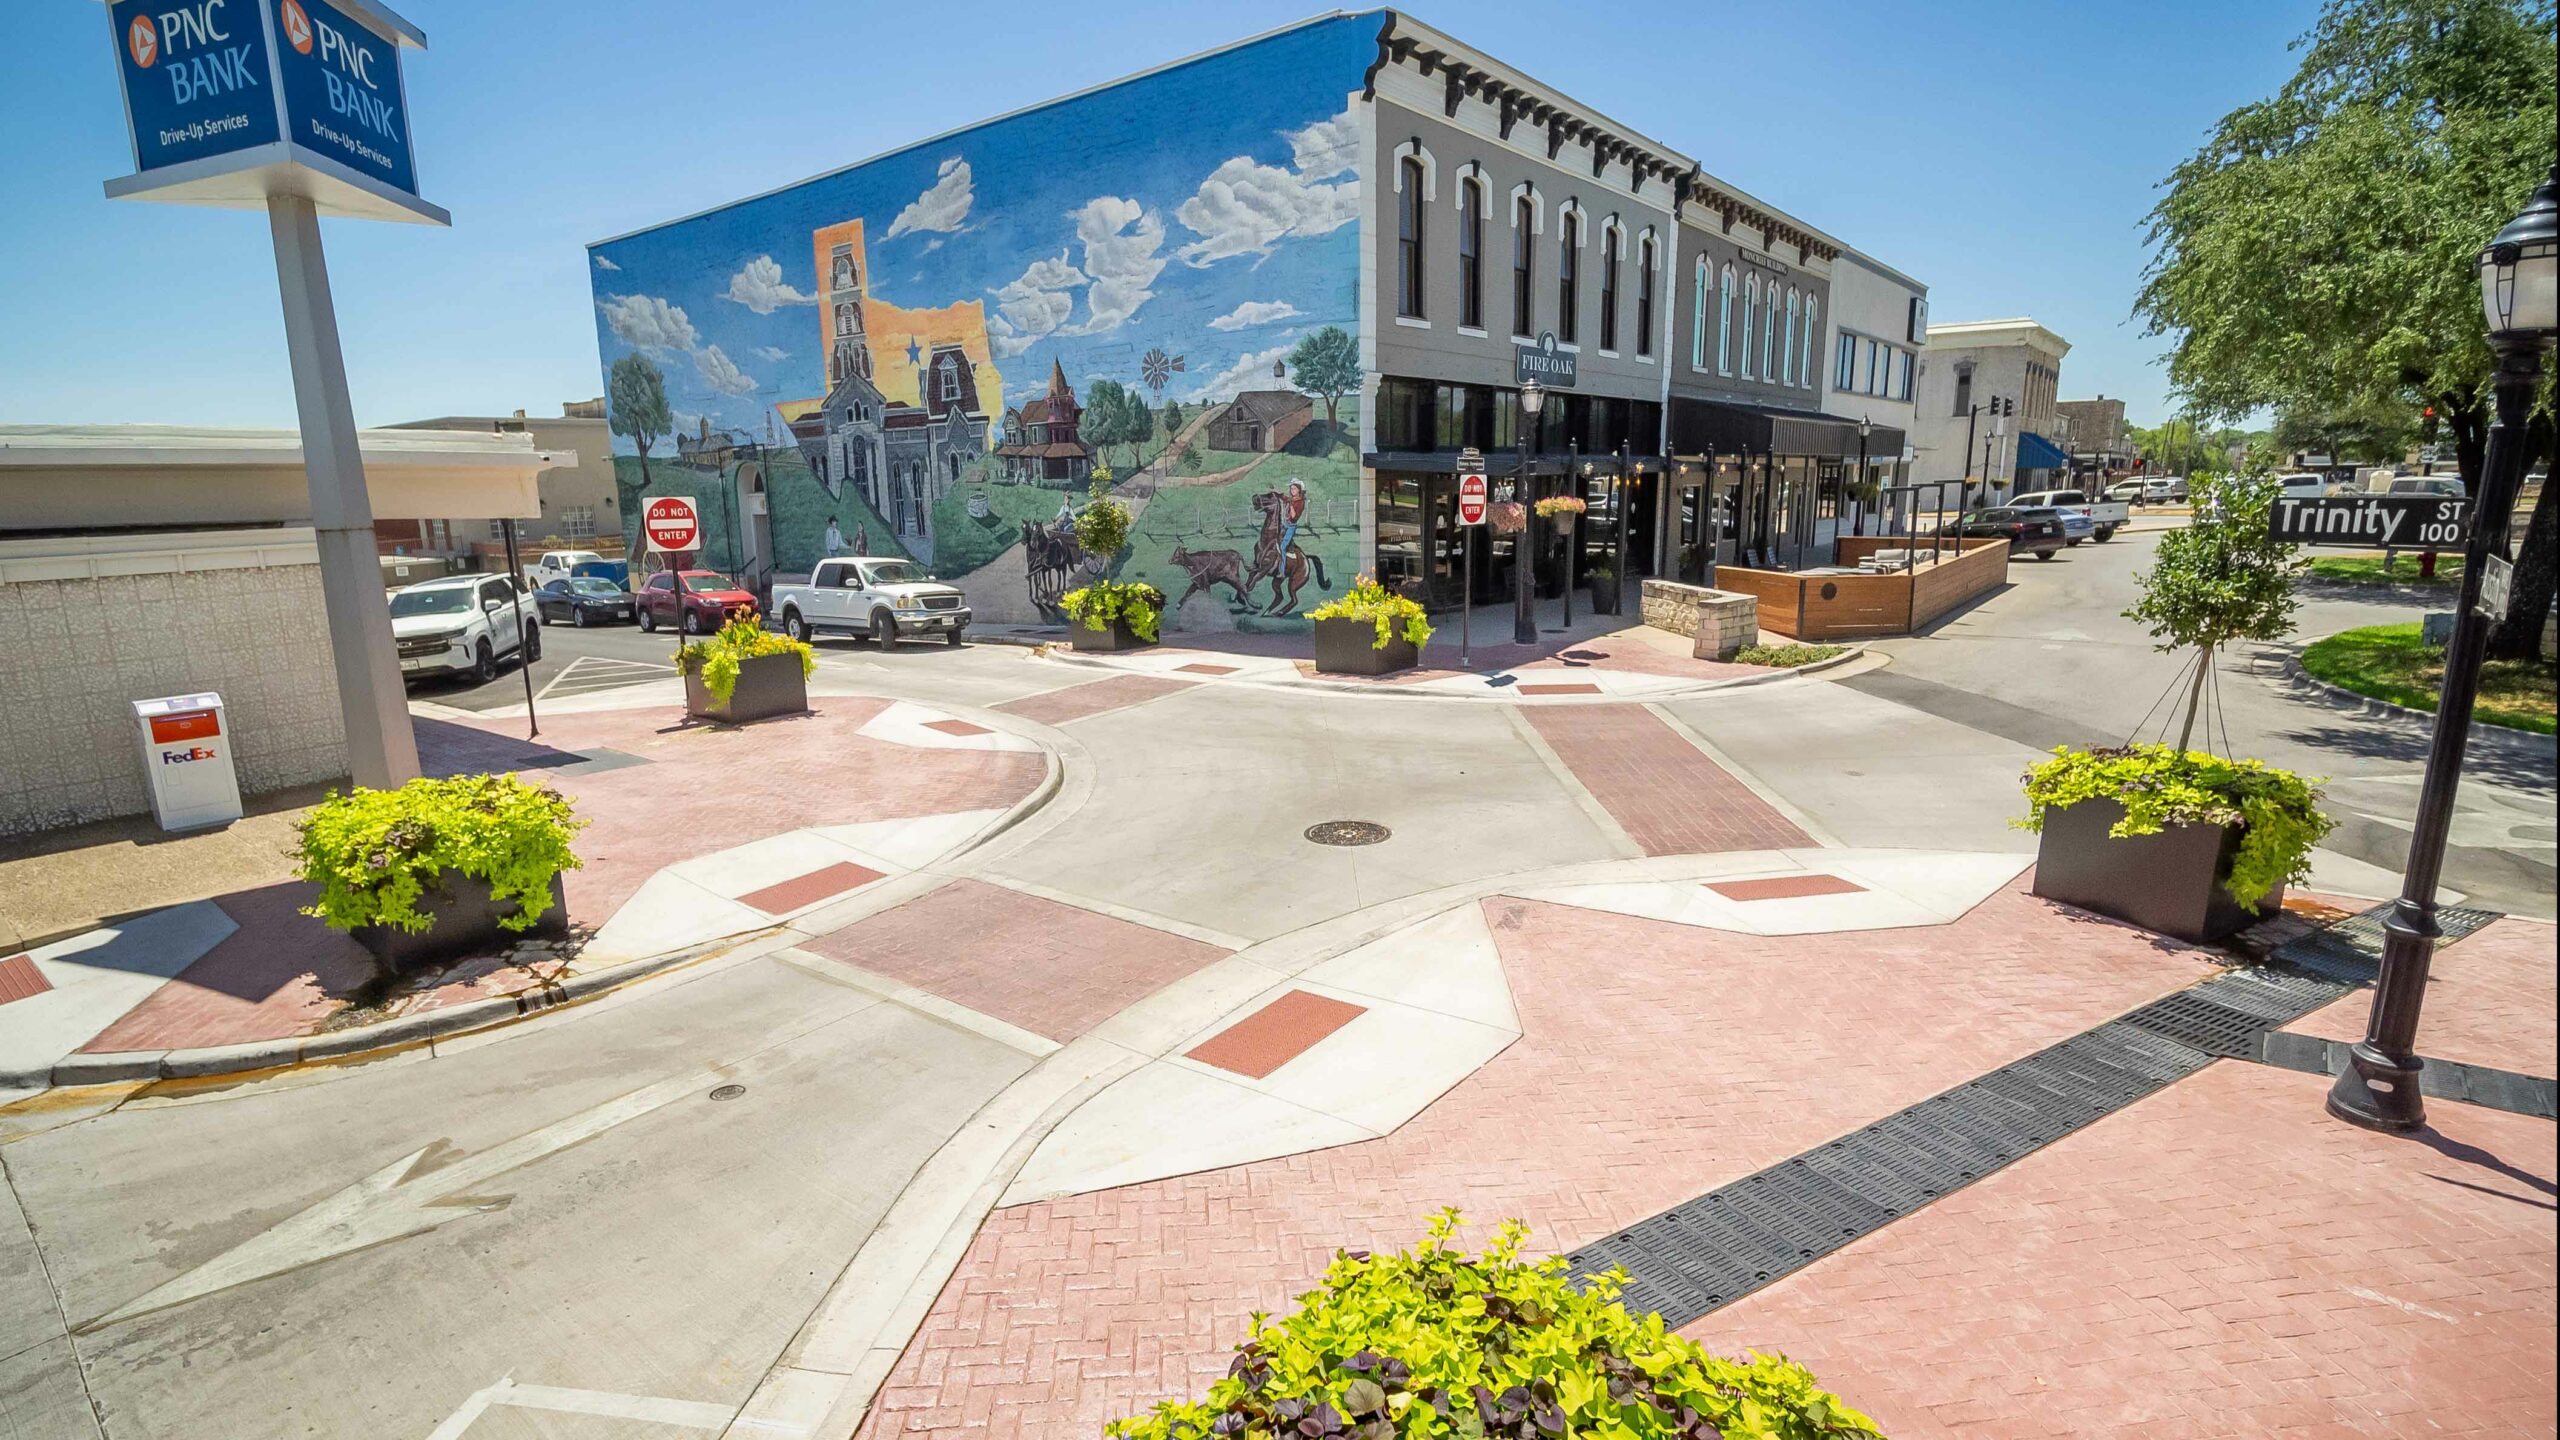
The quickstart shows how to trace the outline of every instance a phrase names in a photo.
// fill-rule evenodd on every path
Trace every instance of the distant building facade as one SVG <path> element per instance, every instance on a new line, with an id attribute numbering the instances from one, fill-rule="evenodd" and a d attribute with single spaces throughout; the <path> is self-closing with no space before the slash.
<path id="1" fill-rule="evenodd" d="M 517 521 L 520 543 L 537 548 L 556 541 L 564 547 L 613 549 L 624 528 L 618 508 L 614 458 L 602 399 L 563 403 L 559 417 L 528 417 L 522 409 L 505 416 L 451 415 L 397 423 L 388 429 L 462 431 L 529 436 L 537 450 L 578 454 L 577 465 L 543 470 L 539 476 L 540 516 Z M 486 548 L 504 541 L 499 522 L 494 518 L 404 520 L 376 518 L 376 543 L 383 553 L 461 555 L 490 552 Z"/>
<path id="2" fill-rule="evenodd" d="M 2059 367 L 2071 347 L 2068 341 L 2029 317 L 1929 325 L 1923 358 L 1925 371 L 1915 393 L 1918 429 L 1913 476 L 1919 483 L 1975 481 L 1975 494 L 1999 496 L 2046 487 L 2068 472 L 2068 454 L 2056 440 Z M 1993 401 L 2013 402 L 2016 414 L 1997 418 L 1990 413 Z"/>
<path id="3" fill-rule="evenodd" d="M 2093 399 L 2057 402 L 2057 432 L 2053 437 L 2069 454 L 2072 475 L 2098 477 L 2132 471 L 2135 462 L 2123 401 L 2100 395 Z"/>

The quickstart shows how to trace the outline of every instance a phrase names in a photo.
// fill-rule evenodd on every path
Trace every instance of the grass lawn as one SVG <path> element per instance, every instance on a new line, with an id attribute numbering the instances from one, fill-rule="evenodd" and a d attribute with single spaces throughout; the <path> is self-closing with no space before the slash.
<path id="1" fill-rule="evenodd" d="M 934 573 L 946 581 L 972 573 L 1020 541 L 1020 525 L 1023 519 L 1045 524 L 1055 520 L 1062 502 L 1072 496 L 1079 504 L 1085 499 L 1083 486 L 1070 489 L 1011 482 L 956 485 L 937 498 L 934 511 L 935 551 L 929 563 Z M 972 495 L 984 495 L 990 513 L 982 519 L 968 514 Z"/>
<path id="2" fill-rule="evenodd" d="M 2383 587 L 2398 585 L 2419 585 L 2435 588 L 2453 588 L 2461 583 L 2465 560 L 2460 554 L 2439 554 L 2433 579 L 2420 579 L 2420 560 L 2414 552 L 2395 555 L 2387 573 L 2383 555 L 2325 556 L 2312 560 L 2308 573 L 2315 580 L 2344 585 Z"/>
<path id="3" fill-rule="evenodd" d="M 2423 711 L 2434 711 L 2443 675 L 2442 652 L 2425 647 L 2418 623 L 2356 628 L 2311 644 L 2300 657 L 2303 668 L 2315 677 L 2360 694 Z M 2555 732 L 2555 669 L 2540 661 L 2491 660 L 2484 667 L 2473 719 L 2548 735 Z"/>

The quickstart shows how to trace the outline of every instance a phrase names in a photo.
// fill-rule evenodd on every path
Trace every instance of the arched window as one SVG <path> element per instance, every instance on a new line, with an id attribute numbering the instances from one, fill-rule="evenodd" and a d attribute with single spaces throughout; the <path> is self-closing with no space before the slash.
<path id="1" fill-rule="evenodd" d="M 1732 372 L 1732 328 L 1735 273 L 1731 264 L 1722 266 L 1718 305 L 1717 371 L 1729 376 Z"/>
<path id="2" fill-rule="evenodd" d="M 1600 348 L 1606 352 L 1617 347 L 1617 317 L 1619 294 L 1620 251 L 1622 246 L 1622 231 L 1613 220 L 1604 224 L 1601 286 L 1600 291 Z"/>
<path id="3" fill-rule="evenodd" d="M 1534 335 L 1534 301 L 1532 285 L 1532 267 L 1534 255 L 1534 229 L 1536 221 L 1536 202 L 1531 196 L 1523 195 L 1515 201 L 1513 222 L 1514 228 L 1514 335 Z"/>
<path id="4" fill-rule="evenodd" d="M 1483 325 L 1483 241 L 1485 194 L 1482 181 L 1462 178 L 1458 185 L 1459 219 L 1459 258 L 1461 289 L 1461 311 L 1458 323 L 1463 327 L 1480 329 Z"/>
<path id="5" fill-rule="evenodd" d="M 1780 302 L 1778 287 L 1773 279 L 1768 294 L 1768 308 L 1761 332 L 1760 365 L 1760 378 L 1765 382 L 1774 382 L 1778 379 L 1777 358 L 1777 337 L 1780 326 L 1779 312 Z"/>
<path id="6" fill-rule="evenodd" d="M 1799 384 L 1807 388 L 1815 388 L 1815 358 L 1819 352 L 1821 329 L 1819 321 L 1820 309 L 1818 297 L 1807 295 L 1805 302 L 1805 317 L 1800 364 L 1798 370 Z"/>
<path id="7" fill-rule="evenodd" d="M 1801 292 L 1791 287 L 1788 291 L 1785 327 L 1779 368 L 1780 382 L 1792 386 L 1795 382 L 1795 366 L 1802 305 Z"/>
<path id="8" fill-rule="evenodd" d="M 1399 207 L 1400 315 L 1415 318 L 1423 317 L 1424 170 L 1421 161 L 1409 155 L 1400 162 Z"/>
<path id="9" fill-rule="evenodd" d="M 1759 299 L 1759 287 L 1756 275 L 1745 277 L 1743 315 L 1741 331 L 1742 374 L 1745 379 L 1756 378 L 1754 341 Z"/>
<path id="10" fill-rule="evenodd" d="M 1570 344 L 1578 342 L 1578 300 L 1579 258 L 1583 243 L 1583 218 L 1579 209 L 1569 209 L 1560 228 L 1560 245 L 1558 279 L 1558 329 L 1560 342 Z"/>
<path id="11" fill-rule="evenodd" d="M 1649 231 L 1640 241 L 1637 306 L 1637 354 L 1650 357 L 1654 350 L 1653 331 L 1655 255 L 1655 242 Z"/>
<path id="12" fill-rule="evenodd" d="M 1696 264 L 1693 275 L 1691 364 L 1694 369 L 1703 371 L 1706 365 L 1708 310 L 1708 300 L 1710 289 L 1710 274 L 1707 262 L 1703 257 Z"/>

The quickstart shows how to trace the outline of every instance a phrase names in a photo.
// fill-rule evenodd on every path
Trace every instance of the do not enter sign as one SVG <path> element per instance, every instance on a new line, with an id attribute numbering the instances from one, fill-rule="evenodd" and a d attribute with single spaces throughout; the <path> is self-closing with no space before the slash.
<path id="1" fill-rule="evenodd" d="M 1488 484 L 1482 453 L 1470 446 L 1461 452 L 1458 464 L 1458 486 L 1457 517 L 1459 525 L 1471 527 L 1484 524 L 1487 512 Z"/>
<path id="2" fill-rule="evenodd" d="M 644 512 L 644 531 L 651 547 L 666 552 L 689 552 L 698 548 L 700 539 L 699 518 L 693 502 L 683 497 L 664 496 L 648 499 Z"/>

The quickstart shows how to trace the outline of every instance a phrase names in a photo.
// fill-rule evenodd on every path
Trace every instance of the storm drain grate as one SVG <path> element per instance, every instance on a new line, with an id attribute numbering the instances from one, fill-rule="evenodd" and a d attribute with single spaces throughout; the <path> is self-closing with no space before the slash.
<path id="1" fill-rule="evenodd" d="M 1333 820 L 1310 826 L 1304 833 L 1305 839 L 1321 845 L 1336 846 L 1362 846 L 1378 844 L 1390 838 L 1391 833 L 1387 827 L 1373 822 L 1353 820 Z"/>
<path id="2" fill-rule="evenodd" d="M 1629 1305 L 1659 1312 L 1669 1326 L 1689 1323 L 2224 1057 L 2312 1070 L 2328 1062 L 2331 1043 L 2282 1034 L 2279 1027 L 2350 992 L 2370 978 L 2371 963 L 2354 957 L 2379 950 L 2381 908 L 2333 926 L 2344 938 L 2324 949 L 2310 936 L 2277 953 L 2297 967 L 2234 970 L 2144 1006 L 1569 1254 L 1574 1274 L 1585 1277 L 1623 1268 Z M 2430 1093 L 2547 1116 L 2554 1106 L 2552 1081 L 2429 1062 Z M 2448 906 L 2438 913 L 2448 940 L 2473 933 L 2496 913 Z"/>
<path id="3" fill-rule="evenodd" d="M 2271 958 L 2317 974 L 2354 984 L 2369 983 L 2378 971 L 2384 942 L 2383 922 L 2393 907 L 2388 901 L 2279 947 Z M 2447 905 L 2438 907 L 2435 914 L 2440 933 L 2439 944 L 2449 944 L 2477 932 L 2499 917 L 2500 912 L 2476 907 Z"/>

